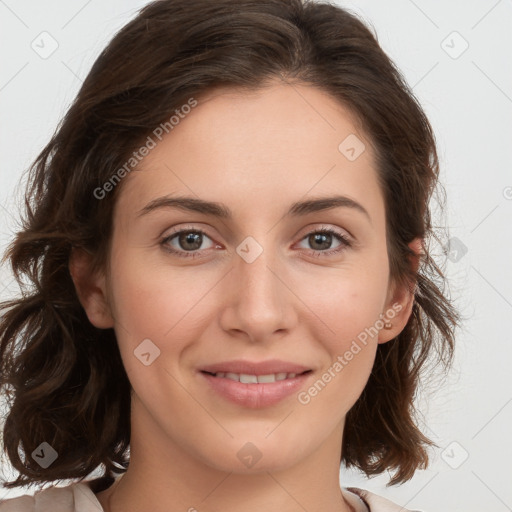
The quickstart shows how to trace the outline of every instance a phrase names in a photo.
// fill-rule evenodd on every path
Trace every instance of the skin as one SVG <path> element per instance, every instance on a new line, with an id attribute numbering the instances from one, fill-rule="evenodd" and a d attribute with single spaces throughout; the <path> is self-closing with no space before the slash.
<path id="1" fill-rule="evenodd" d="M 413 295 L 389 281 L 384 199 L 378 184 L 372 146 L 354 118 L 335 99 L 315 87 L 274 82 L 266 88 L 250 93 L 232 89 L 215 89 L 198 99 L 199 103 L 123 181 L 114 212 L 114 228 L 110 258 L 110 273 L 90 273 L 88 255 L 79 251 L 73 252 L 69 267 L 81 301 L 90 321 L 99 328 L 114 327 L 126 371 L 133 387 L 130 469 L 114 486 L 96 495 L 106 512 L 210 510 L 228 512 L 238 511 L 242 502 L 245 512 L 316 510 L 344 512 L 352 510 L 340 491 L 339 476 L 341 445 L 346 414 L 362 392 L 371 371 L 377 346 L 394 338 L 403 329 L 411 313 Z M 306 406 L 299 403 L 295 394 L 270 407 L 251 409 L 236 405 L 213 393 L 197 372 L 202 365 L 239 358 L 256 361 L 277 358 L 305 365 L 315 370 L 308 388 L 347 350 L 358 334 L 374 324 L 394 304 L 401 305 L 389 329 L 382 329 Z M 233 211 L 232 221 L 165 207 L 139 217 L 137 212 L 154 199 L 167 194 L 192 196 L 223 203 Z M 283 216 L 293 202 L 339 193 L 352 198 L 366 209 L 370 218 L 352 208 L 340 207 L 295 218 Z M 183 258 L 165 251 L 160 241 L 175 229 L 202 229 L 205 233 L 196 258 Z M 334 237 L 323 244 L 308 235 L 321 228 L 335 229 L 354 242 L 338 254 L 324 255 L 342 243 Z M 349 161 L 337 148 L 349 134 L 356 134 L 367 148 L 355 161 Z M 147 337 L 162 351 L 148 367 L 133 355 L 136 348 Z M 250 235 L 264 250 L 253 263 L 247 263 L 235 250 Z M 242 464 L 236 454 L 249 441 L 261 452 L 261 459 L 251 468 Z M 176 237 L 166 245 L 185 254 L 191 245 Z M 419 239 L 410 245 L 419 251 Z"/>

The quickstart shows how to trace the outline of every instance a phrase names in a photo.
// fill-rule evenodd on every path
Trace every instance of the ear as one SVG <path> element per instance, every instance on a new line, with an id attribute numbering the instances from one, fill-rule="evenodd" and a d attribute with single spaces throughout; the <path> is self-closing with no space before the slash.
<path id="1" fill-rule="evenodd" d="M 410 287 L 404 285 L 398 286 L 394 282 L 388 291 L 385 309 L 382 315 L 382 320 L 392 327 L 380 329 L 378 337 L 378 343 L 384 343 L 393 339 L 404 329 L 411 315 L 414 302 L 414 295 L 415 283 L 411 283 Z M 417 272 L 423 252 L 422 247 L 423 240 L 420 238 L 415 238 L 408 246 L 416 253 L 410 257 L 410 263 L 414 271 Z"/>
<path id="2" fill-rule="evenodd" d="M 69 270 L 77 292 L 78 297 L 87 315 L 89 320 L 94 326 L 104 329 L 113 327 L 114 323 L 107 297 L 106 288 L 106 281 L 103 273 L 92 273 L 91 268 L 92 256 L 84 250 L 85 249 L 73 247 L 69 259 Z"/>

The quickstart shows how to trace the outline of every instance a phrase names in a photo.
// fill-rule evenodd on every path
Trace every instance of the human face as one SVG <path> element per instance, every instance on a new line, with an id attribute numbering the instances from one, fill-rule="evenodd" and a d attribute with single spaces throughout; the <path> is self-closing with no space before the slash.
<path id="1" fill-rule="evenodd" d="M 378 324 L 379 316 L 391 307 L 384 205 L 370 142 L 349 113 L 334 98 L 313 87 L 278 83 L 251 93 L 219 88 L 198 99 L 199 104 L 140 162 L 138 169 L 125 178 L 115 209 L 108 294 L 121 356 L 133 389 L 132 416 L 154 426 L 152 443 L 178 445 L 193 457 L 221 470 L 239 472 L 252 471 L 237 455 L 249 441 L 263 456 L 255 467 L 259 470 L 289 467 L 331 441 L 338 462 L 345 415 L 359 397 L 370 374 L 381 333 L 358 342 L 362 332 Z M 240 359 L 251 363 L 276 359 L 304 366 L 311 370 L 293 393 L 272 404 L 254 401 L 235 402 L 216 391 L 201 371 L 207 365 Z M 186 196 L 222 204 L 232 215 L 225 217 L 166 206 L 149 208 L 158 198 Z M 294 203 L 342 195 L 358 205 L 288 213 Z M 341 142 L 355 135 L 359 141 L 355 153 L 338 150 Z M 346 363 L 327 380 L 323 376 L 341 356 Z M 135 356 L 143 339 L 146 363 Z M 338 233 L 323 237 L 313 234 L 323 229 Z M 316 393 L 307 391 L 320 380 L 324 383 Z M 182 229 L 188 237 L 172 236 Z M 347 362 L 347 350 L 354 355 Z"/>

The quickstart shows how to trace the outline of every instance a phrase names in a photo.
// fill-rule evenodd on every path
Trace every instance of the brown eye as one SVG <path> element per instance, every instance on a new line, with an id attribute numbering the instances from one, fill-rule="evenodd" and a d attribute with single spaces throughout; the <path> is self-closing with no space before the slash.
<path id="1" fill-rule="evenodd" d="M 331 245 L 334 237 L 330 234 L 324 233 L 313 233 L 308 236 L 308 241 L 313 250 L 325 250 L 329 249 Z"/>
<path id="2" fill-rule="evenodd" d="M 186 229 L 173 233 L 173 234 L 162 239 L 161 244 L 165 249 L 165 250 L 178 256 L 189 257 L 195 257 L 199 255 L 199 251 L 205 250 L 210 248 L 214 245 L 211 240 L 203 231 L 197 230 Z M 210 240 L 210 246 L 205 247 L 201 247 L 206 240 Z"/>
<path id="3" fill-rule="evenodd" d="M 178 234 L 177 238 L 179 246 L 185 250 L 198 250 L 202 243 L 202 235 L 197 232 L 182 232 Z"/>
<path id="4" fill-rule="evenodd" d="M 350 239 L 344 234 L 332 229 L 321 229 L 308 233 L 302 240 L 306 240 L 309 247 L 312 251 L 318 253 L 317 255 L 327 256 L 341 252 L 352 245 Z M 336 241 L 338 245 L 331 249 L 332 244 Z"/>

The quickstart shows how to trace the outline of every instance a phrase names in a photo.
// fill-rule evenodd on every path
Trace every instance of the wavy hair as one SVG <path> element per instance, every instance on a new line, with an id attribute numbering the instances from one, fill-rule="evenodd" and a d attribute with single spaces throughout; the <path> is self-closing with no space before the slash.
<path id="1" fill-rule="evenodd" d="M 19 476 L 5 487 L 85 477 L 100 466 L 103 472 L 93 487 L 97 492 L 112 482 L 114 472 L 125 472 L 129 463 L 131 387 L 121 359 L 113 329 L 97 329 L 89 321 L 79 301 L 68 267 L 71 249 L 78 246 L 92 254 L 94 269 L 104 268 L 108 259 L 114 203 L 123 182 L 109 192 L 109 200 L 99 200 L 97 192 L 120 168 L 153 130 L 191 98 L 220 85 L 256 90 L 276 78 L 288 83 L 312 85 L 328 93 L 357 116 L 377 153 L 379 182 L 384 196 L 390 279 L 414 289 L 413 311 L 406 326 L 396 338 L 378 346 L 374 367 L 362 394 L 346 416 L 341 463 L 357 467 L 369 476 L 389 470 L 396 471 L 388 486 L 411 479 L 416 469 L 428 467 L 428 447 L 435 444 L 420 431 L 413 401 L 428 361 L 448 368 L 453 358 L 454 332 L 460 320 L 456 309 L 443 290 L 447 279 L 429 251 L 429 241 L 439 239 L 431 224 L 429 202 L 438 186 L 439 167 L 433 130 L 417 99 L 390 58 L 384 53 L 370 29 L 355 14 L 328 3 L 302 0 L 158 0 L 147 5 L 117 33 L 96 60 L 77 95 L 51 139 L 29 168 L 22 224 L 5 255 L 20 286 L 20 295 L 0 304 L 0 386 L 9 402 L 3 430 L 3 449 Z M 44 470 L 30 455 L 45 440 L 58 452 L 58 458 Z M 424 240 L 419 269 L 411 268 L 409 243 L 418 236 Z"/>

